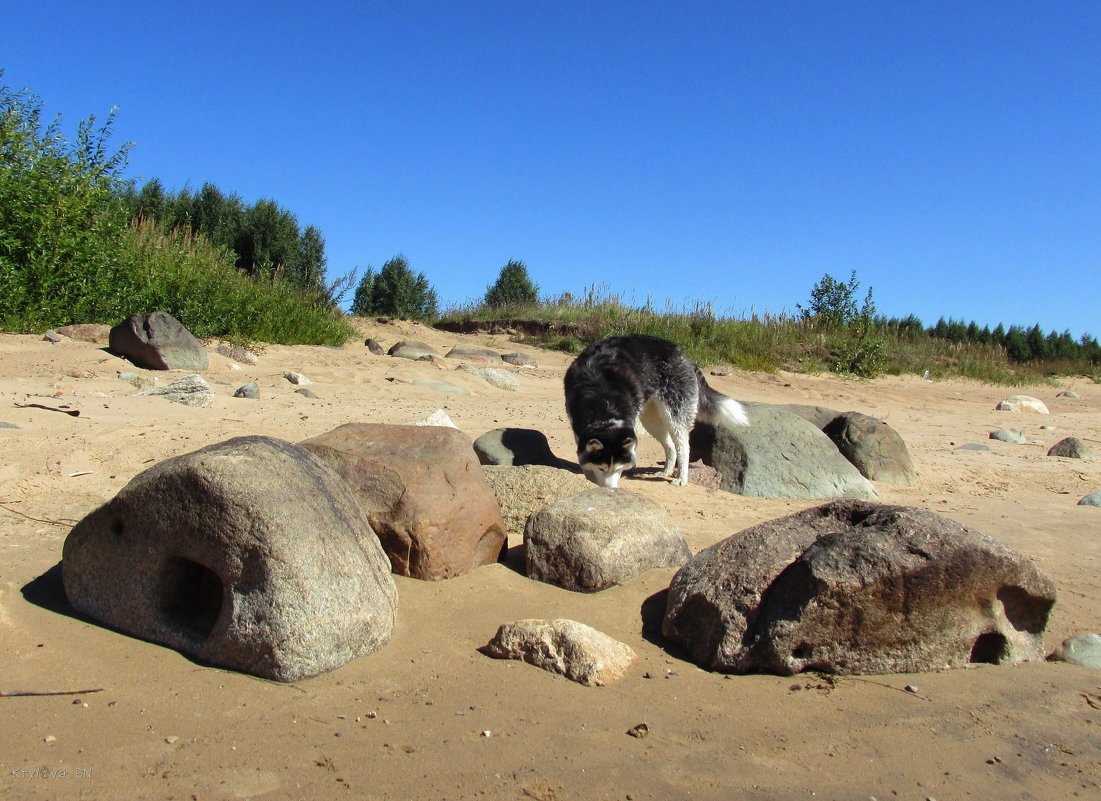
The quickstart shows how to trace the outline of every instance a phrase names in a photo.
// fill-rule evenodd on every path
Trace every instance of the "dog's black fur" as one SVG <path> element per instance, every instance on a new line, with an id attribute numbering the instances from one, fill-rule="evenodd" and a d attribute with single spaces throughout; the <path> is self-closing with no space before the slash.
<path id="1" fill-rule="evenodd" d="M 589 479 L 601 486 L 617 487 L 621 473 L 635 465 L 637 437 L 635 430 L 637 421 L 661 442 L 666 455 L 665 477 L 674 477 L 674 484 L 687 484 L 688 462 L 688 434 L 697 419 L 743 425 L 749 424 L 742 405 L 710 388 L 700 371 L 674 343 L 651 336 L 636 334 L 606 338 L 588 346 L 568 369 L 565 378 L 566 407 L 577 442 L 579 463 Z"/>

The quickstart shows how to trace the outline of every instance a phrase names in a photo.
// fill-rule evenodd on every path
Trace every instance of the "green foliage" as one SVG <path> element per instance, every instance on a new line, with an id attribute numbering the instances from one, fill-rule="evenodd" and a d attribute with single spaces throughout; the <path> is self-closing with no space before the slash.
<path id="1" fill-rule="evenodd" d="M 848 327 L 857 318 L 856 294 L 859 283 L 853 270 L 848 283 L 842 283 L 827 273 L 812 289 L 807 309 L 799 304 L 795 304 L 804 322 L 826 329 L 834 329 Z"/>
<path id="2" fill-rule="evenodd" d="M 60 133 L 60 118 L 44 128 L 41 123 L 41 101 L 26 91 L 14 92 L 0 82 L 0 323 L 6 330 L 37 330 L 71 321 L 70 313 L 90 320 L 115 311 L 115 288 L 127 271 L 118 239 L 126 224 L 126 216 L 114 196 L 119 171 L 125 166 L 128 144 L 111 154 L 106 148 L 115 117 L 113 110 L 103 125 L 97 128 L 93 116 L 79 124 L 75 145 L 70 145 Z"/>
<path id="3" fill-rule="evenodd" d="M 343 317 L 333 311 L 323 293 L 307 293 L 284 284 L 254 279 L 236 270 L 232 252 L 188 231 L 167 232 L 154 223 L 144 222 L 129 226 L 125 241 L 135 283 L 129 289 L 129 308 L 135 311 L 163 310 L 173 314 L 197 337 L 213 337 L 280 344 L 343 344 L 355 332 Z"/>
<path id="4" fill-rule="evenodd" d="M 484 301 L 487 306 L 495 308 L 510 306 L 520 306 L 534 304 L 538 302 L 538 287 L 531 281 L 526 266 L 522 261 L 510 260 L 501 270 L 496 282 L 487 289 Z"/>
<path id="5" fill-rule="evenodd" d="M 125 198 L 129 192 L 145 208 L 169 213 L 185 204 L 179 196 L 166 196 L 158 182 L 149 182 L 140 194 L 123 186 L 118 176 L 125 165 L 128 145 L 110 153 L 107 146 L 115 114 L 98 128 L 91 117 L 79 125 L 74 146 L 59 133 L 59 119 L 44 128 L 41 123 L 41 101 L 26 92 L 14 92 L 0 84 L 0 328 L 11 331 L 39 331 L 52 326 L 81 322 L 115 324 L 132 313 L 159 310 L 170 312 L 199 337 L 221 336 L 246 341 L 341 344 L 354 333 L 349 323 L 333 311 L 328 288 L 304 291 L 287 284 L 252 280 L 234 269 L 235 254 L 184 227 L 172 233 L 152 222 L 129 224 L 131 209 Z M 213 208 L 220 194 L 203 189 L 199 203 Z"/>
<path id="6" fill-rule="evenodd" d="M 308 226 L 302 231 L 295 215 L 279 206 L 273 199 L 262 199 L 248 207 L 236 194 L 226 195 L 212 183 L 205 183 L 199 193 L 193 194 L 186 188 L 174 193 L 165 191 L 159 179 L 153 178 L 137 190 L 131 185 L 124 189 L 120 194 L 132 217 L 156 221 L 167 230 L 182 229 L 206 235 L 215 244 L 229 248 L 234 252 L 236 267 L 252 276 L 288 283 L 294 288 L 317 291 L 325 289 L 326 260 L 323 237 L 316 227 Z"/>
<path id="7" fill-rule="evenodd" d="M 353 314 L 361 316 L 376 315 L 406 319 L 434 319 L 438 314 L 438 302 L 436 293 L 423 273 L 414 273 L 405 257 L 398 255 L 385 263 L 377 274 L 369 267 L 356 289 L 351 310 Z"/>

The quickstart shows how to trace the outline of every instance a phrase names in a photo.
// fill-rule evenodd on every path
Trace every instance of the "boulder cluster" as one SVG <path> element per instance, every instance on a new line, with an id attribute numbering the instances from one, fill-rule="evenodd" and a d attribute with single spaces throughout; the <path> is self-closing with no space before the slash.
<path id="1" fill-rule="evenodd" d="M 692 455 L 719 470 L 723 489 L 747 494 L 834 499 L 822 505 L 739 532 L 693 555 L 675 519 L 656 502 L 629 490 L 594 489 L 570 462 L 556 458 L 543 434 L 525 429 L 495 429 L 472 441 L 443 416 L 429 425 L 348 424 L 300 443 L 259 436 L 238 437 L 160 462 L 131 480 L 116 496 L 79 522 L 65 541 L 62 568 L 65 592 L 76 609 L 119 630 L 169 646 L 202 661 L 285 682 L 327 671 L 384 646 L 393 633 L 399 597 L 392 574 L 443 581 L 506 558 L 509 533 L 523 537 L 522 568 L 528 577 L 574 592 L 594 593 L 628 583 L 649 569 L 674 570 L 656 631 L 704 668 L 731 673 L 821 671 L 844 674 L 937 670 L 975 662 L 1008 663 L 1043 658 L 1043 637 L 1056 589 L 1031 561 L 978 532 L 926 510 L 875 503 L 874 480 L 911 485 L 915 475 L 904 442 L 886 424 L 866 415 L 814 407 L 749 405 L 750 427 L 696 429 Z M 481 650 L 492 657 L 521 659 L 585 684 L 604 684 L 623 676 L 635 655 L 631 649 L 575 621 L 556 619 L 506 623 Z M 110 347 L 139 350 L 179 334 L 169 321 L 129 319 Z M 495 352 L 462 352 L 461 358 L 492 362 Z M 185 348 L 173 346 L 157 358 L 171 364 Z M 412 358 L 441 358 L 406 343 Z"/>

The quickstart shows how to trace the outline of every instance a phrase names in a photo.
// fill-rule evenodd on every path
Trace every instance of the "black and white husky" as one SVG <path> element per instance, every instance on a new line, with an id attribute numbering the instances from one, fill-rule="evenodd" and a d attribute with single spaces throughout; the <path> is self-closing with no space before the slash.
<path id="1" fill-rule="evenodd" d="M 588 478 L 599 486 L 617 488 L 622 472 L 636 465 L 636 426 L 638 422 L 661 443 L 665 453 L 664 478 L 673 477 L 673 485 L 688 484 L 689 433 L 697 420 L 743 426 L 750 424 L 744 408 L 738 401 L 722 395 L 709 386 L 701 372 L 674 342 L 639 334 L 610 337 L 587 346 L 565 374 L 566 407 L 577 443 L 579 464 Z"/>

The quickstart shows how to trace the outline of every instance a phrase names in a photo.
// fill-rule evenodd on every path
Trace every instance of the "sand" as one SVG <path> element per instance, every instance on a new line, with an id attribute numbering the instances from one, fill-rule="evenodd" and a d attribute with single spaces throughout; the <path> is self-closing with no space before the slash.
<path id="1" fill-rule="evenodd" d="M 361 331 L 388 346 L 401 338 L 421 339 L 443 351 L 457 343 L 531 353 L 540 367 L 519 372 L 520 392 L 500 391 L 470 374 L 370 354 L 359 339 L 342 348 L 266 346 L 256 367 L 241 366 L 213 352 L 205 377 L 218 393 L 213 409 L 194 409 L 139 395 L 115 373 L 132 368 L 94 344 L 65 339 L 56 345 L 31 336 L 0 335 L 0 420 L 19 427 L 0 431 L 0 692 L 89 690 L 76 695 L 0 697 L 0 798 L 217 799 L 227 798 L 510 799 L 980 799 L 1101 797 L 1101 672 L 1056 662 L 976 667 L 936 673 L 842 678 L 720 675 L 699 669 L 642 628 L 647 600 L 667 587 L 673 570 L 651 570 L 624 586 L 587 596 L 531 581 L 503 563 L 440 584 L 397 578 L 400 606 L 395 635 L 385 648 L 320 677 L 287 686 L 200 665 L 169 649 L 108 630 L 74 614 L 64 600 L 58 569 L 64 539 L 74 522 L 114 495 L 129 479 L 159 460 L 238 435 L 265 434 L 298 441 L 353 421 L 408 423 L 441 408 L 472 438 L 501 425 L 544 430 L 558 456 L 571 457 L 572 438 L 563 408 L 561 382 L 569 357 L 508 342 L 503 336 L 449 335 L 409 323 L 363 323 Z M 1047 448 L 1065 435 L 1086 438 L 1101 450 L 1101 388 L 1083 377 L 1020 390 L 1045 400 L 1051 415 L 996 412 L 995 403 L 1018 390 L 961 381 L 928 382 L 913 376 L 860 381 L 833 376 L 738 373 L 710 380 L 720 390 L 746 401 L 817 404 L 885 419 L 907 441 L 919 478 L 912 489 L 878 484 L 881 501 L 927 508 L 978 529 L 1029 556 L 1059 587 L 1045 642 L 1049 651 L 1076 631 L 1101 630 L 1101 509 L 1075 505 L 1081 496 L 1101 488 L 1101 462 L 1046 457 Z M 639 656 L 625 679 L 608 687 L 585 687 L 519 662 L 491 659 L 478 652 L 503 622 L 529 617 L 569 617 L 629 644 Z M 700 486 L 677 487 L 647 475 L 623 484 L 661 503 L 682 527 L 693 552 L 760 521 L 793 513 L 814 503 L 740 497 Z M 303 398 L 282 376 L 287 370 L 306 374 L 318 399 Z M 1012 445 L 986 439 L 990 430 L 1020 428 L 1030 444 Z M 418 378 L 445 380 L 470 392 L 450 395 L 411 383 Z M 641 465 L 657 464 L 661 447 L 644 436 Z M 255 379 L 260 400 L 234 399 L 233 390 Z M 161 383 L 185 374 L 136 371 Z M 991 452 L 957 450 L 964 442 L 989 444 Z M 77 417 L 22 404 L 79 409 Z M 628 737 L 627 730 L 645 721 L 648 737 Z M 1080 401 L 1055 397 L 1065 387 L 1081 393 Z"/>

